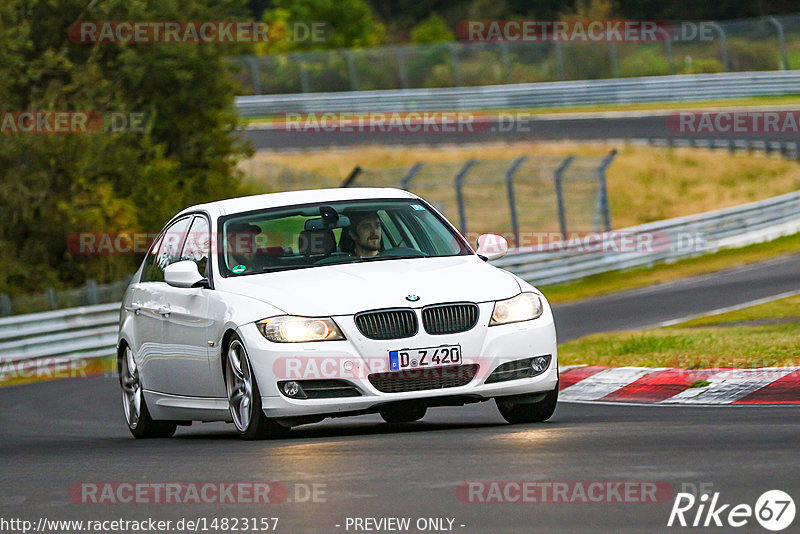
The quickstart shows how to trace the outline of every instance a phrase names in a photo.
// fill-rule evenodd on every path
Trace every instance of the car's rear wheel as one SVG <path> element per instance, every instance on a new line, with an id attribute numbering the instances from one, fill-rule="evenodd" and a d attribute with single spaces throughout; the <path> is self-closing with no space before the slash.
<path id="1" fill-rule="evenodd" d="M 427 411 L 427 407 L 423 406 L 406 406 L 403 405 L 399 406 L 394 406 L 386 408 L 380 411 L 380 414 L 386 423 L 407 423 L 416 421 L 422 419 L 425 415 Z"/>
<path id="2" fill-rule="evenodd" d="M 140 439 L 149 438 L 167 438 L 173 435 L 177 426 L 176 422 L 166 421 L 156 421 L 151 418 L 143 394 L 138 367 L 135 362 L 131 348 L 126 346 L 119 363 L 119 371 L 124 413 L 128 427 L 133 436 Z"/>
<path id="3" fill-rule="evenodd" d="M 252 440 L 279 437 L 288 433 L 288 428 L 269 418 L 263 413 L 260 392 L 245 348 L 241 340 L 234 335 L 227 346 L 226 355 L 226 367 L 225 371 L 226 387 L 231 413 L 235 427 L 242 438 Z"/>
<path id="4" fill-rule="evenodd" d="M 508 423 L 517 424 L 540 422 L 547 420 L 553 415 L 558 401 L 558 383 L 552 391 L 546 393 L 542 399 L 540 395 L 517 395 L 495 398 L 496 404 L 501 415 Z"/>

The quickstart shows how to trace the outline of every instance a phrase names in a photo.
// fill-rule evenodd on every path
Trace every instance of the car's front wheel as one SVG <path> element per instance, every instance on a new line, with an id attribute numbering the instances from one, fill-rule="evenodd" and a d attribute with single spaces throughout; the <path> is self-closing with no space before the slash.
<path id="1" fill-rule="evenodd" d="M 143 394 L 139 372 L 130 347 L 126 346 L 124 351 L 119 360 L 119 373 L 124 413 L 128 427 L 133 436 L 140 439 L 149 438 L 165 438 L 170 437 L 176 432 L 177 423 L 169 421 L 156 421 L 151 418 Z"/>
<path id="2" fill-rule="evenodd" d="M 517 424 L 540 422 L 547 420 L 553 415 L 558 401 L 558 383 L 555 388 L 543 396 L 539 395 L 515 395 L 495 398 L 496 404 L 501 415 L 508 423 Z"/>
<path id="3" fill-rule="evenodd" d="M 245 348 L 241 340 L 234 335 L 227 346 L 225 376 L 227 394 L 231 413 L 235 427 L 242 438 L 251 440 L 278 437 L 286 434 L 290 430 L 276 421 L 267 417 L 262 410 L 261 395 Z"/>

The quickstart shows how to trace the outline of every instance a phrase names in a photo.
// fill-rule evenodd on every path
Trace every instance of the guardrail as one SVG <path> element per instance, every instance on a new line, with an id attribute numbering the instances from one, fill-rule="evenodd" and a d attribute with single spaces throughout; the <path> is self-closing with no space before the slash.
<path id="1" fill-rule="evenodd" d="M 0 319 L 0 381 L 41 377 L 64 373 L 70 376 L 80 376 L 87 371 L 87 366 L 91 361 L 113 356 L 117 338 L 120 304 L 119 302 L 15 316 Z"/>
<path id="2" fill-rule="evenodd" d="M 647 236 L 651 251 L 622 252 L 611 250 L 607 252 L 586 251 L 586 242 L 576 242 L 556 252 L 525 251 L 524 247 L 492 263 L 509 270 L 524 279 L 537 285 L 548 285 L 572 281 L 596 274 L 648 265 L 664 260 L 672 260 L 705 254 L 721 248 L 732 248 L 765 241 L 800 232 L 800 190 L 769 199 L 700 214 L 659 221 L 617 230 L 608 235 Z"/>
<path id="3" fill-rule="evenodd" d="M 506 269 L 539 286 L 571 281 L 595 274 L 651 264 L 661 260 L 672 260 L 709 252 L 719 248 L 732 248 L 800 232 L 800 191 L 744 205 L 640 225 L 615 231 L 632 235 L 651 235 L 653 251 L 649 253 L 599 252 L 580 251 L 577 244 L 565 247 L 564 252 L 534 252 L 518 249 L 492 264 Z M 16 316 L 0 319 L 0 383 L 21 371 L 29 374 L 49 371 L 53 365 L 75 362 L 83 363 L 77 370 L 82 371 L 88 361 L 113 356 L 117 337 L 120 304 L 116 303 L 107 304 Z M 703 249 L 681 246 L 680 236 L 702 237 L 707 246 Z"/>
<path id="4" fill-rule="evenodd" d="M 268 116 L 286 112 L 382 112 L 405 111 L 480 110 L 639 103 L 646 102 L 689 101 L 798 94 L 800 90 L 800 71 L 761 71 L 757 72 L 744 72 L 607 79 L 428 89 L 415 89 L 262 95 L 236 97 L 235 106 L 243 117 Z"/>

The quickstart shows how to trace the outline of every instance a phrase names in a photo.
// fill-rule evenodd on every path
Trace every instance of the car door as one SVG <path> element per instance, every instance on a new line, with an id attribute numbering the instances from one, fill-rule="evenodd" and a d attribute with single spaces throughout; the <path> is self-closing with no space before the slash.
<path id="1" fill-rule="evenodd" d="M 216 389 L 212 388 L 209 356 L 210 350 L 208 337 L 212 322 L 208 314 L 209 302 L 208 293 L 212 290 L 205 288 L 181 288 L 165 285 L 162 291 L 168 313 L 165 317 L 162 341 L 162 348 L 169 357 L 168 372 L 174 376 L 169 393 L 180 395 L 198 397 L 213 397 Z M 209 220 L 203 215 L 197 215 L 193 219 L 179 256 L 180 261 L 188 260 L 196 263 L 201 274 L 208 278 L 210 241 Z"/>
<path id="2" fill-rule="evenodd" d="M 167 227 L 162 234 L 156 252 L 147 259 L 139 286 L 134 293 L 137 316 L 135 326 L 137 335 L 140 339 L 140 359 L 138 363 L 143 387 L 148 390 L 163 393 L 173 393 L 180 388 L 180 377 L 176 372 L 174 358 L 163 342 L 165 326 L 169 316 L 169 304 L 166 292 L 169 286 L 164 282 L 164 268 L 179 259 L 184 240 L 193 216 L 187 216 L 176 221 Z"/>

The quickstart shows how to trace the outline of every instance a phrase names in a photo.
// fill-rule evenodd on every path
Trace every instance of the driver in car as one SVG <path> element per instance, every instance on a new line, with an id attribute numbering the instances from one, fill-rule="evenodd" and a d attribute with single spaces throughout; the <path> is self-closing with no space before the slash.
<path id="1" fill-rule="evenodd" d="M 343 252 L 347 252 L 360 257 L 375 256 L 380 252 L 382 245 L 381 224 L 377 212 L 373 211 L 349 212 L 350 225 L 343 233 L 340 248 Z"/>

